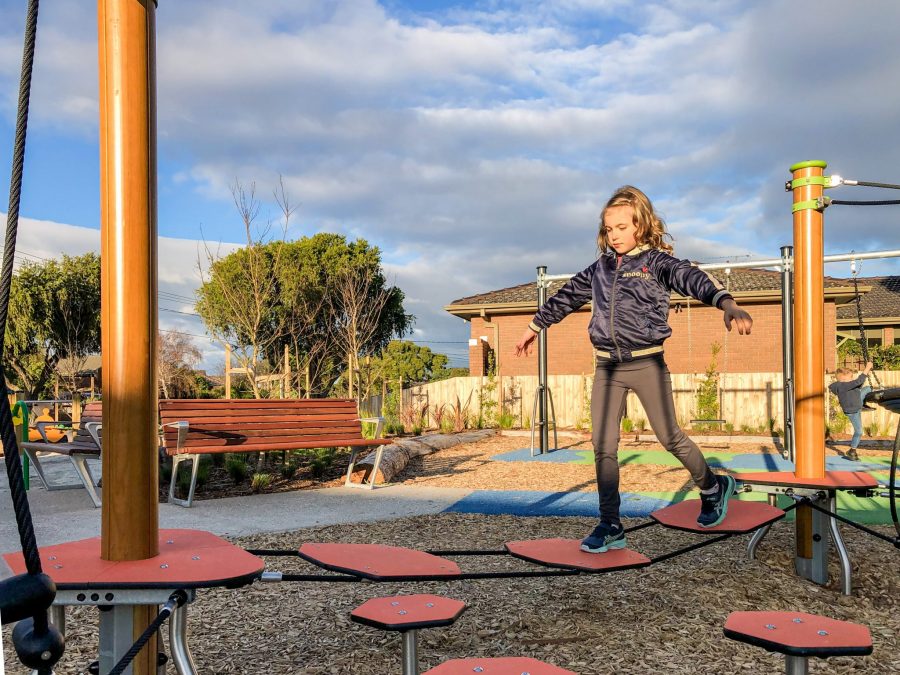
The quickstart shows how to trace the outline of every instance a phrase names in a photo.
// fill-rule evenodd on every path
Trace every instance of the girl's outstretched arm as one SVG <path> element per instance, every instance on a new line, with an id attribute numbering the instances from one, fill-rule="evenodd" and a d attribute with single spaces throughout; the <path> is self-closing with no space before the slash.
<path id="1" fill-rule="evenodd" d="M 726 328 L 731 331 L 733 322 L 737 329 L 739 334 L 750 334 L 753 322 L 752 318 L 749 313 L 739 307 L 735 301 L 730 296 L 721 301 L 720 307 L 723 311 L 723 317 Z"/>

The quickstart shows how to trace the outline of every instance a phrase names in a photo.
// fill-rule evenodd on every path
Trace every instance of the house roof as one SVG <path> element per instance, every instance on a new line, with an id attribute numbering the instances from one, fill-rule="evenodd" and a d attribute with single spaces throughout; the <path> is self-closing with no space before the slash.
<path id="1" fill-rule="evenodd" d="M 870 291 L 860 294 L 860 302 L 863 318 L 866 323 L 871 323 L 880 319 L 900 317 L 900 276 L 883 276 L 879 277 L 858 277 L 858 283 L 861 287 L 869 287 Z M 849 302 L 837 308 L 837 322 L 845 325 L 849 323 L 855 325 L 858 321 L 858 315 L 854 296 Z M 852 287 L 852 280 L 847 281 Z"/>
<path id="2" fill-rule="evenodd" d="M 458 315 L 471 314 L 473 309 L 480 308 L 496 310 L 503 308 L 508 310 L 532 308 L 536 306 L 536 293 L 535 282 L 528 283 L 465 297 L 455 300 L 444 308 L 448 311 Z M 750 268 L 737 268 L 727 275 L 723 269 L 710 272 L 722 285 L 743 299 L 762 298 L 772 298 L 781 292 L 781 272 Z M 854 298 L 851 280 L 825 277 L 825 287 L 830 290 L 827 294 L 839 303 L 846 302 Z M 548 291 L 548 297 L 558 292 L 565 282 L 561 280 L 551 281 Z M 868 279 L 859 279 L 861 293 L 869 292 Z M 900 293 L 895 300 L 900 311 Z"/>

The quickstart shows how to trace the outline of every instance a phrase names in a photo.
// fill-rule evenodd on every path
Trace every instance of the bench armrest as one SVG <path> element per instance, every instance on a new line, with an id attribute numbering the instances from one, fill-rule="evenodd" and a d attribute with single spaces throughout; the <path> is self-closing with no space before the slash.
<path id="1" fill-rule="evenodd" d="M 49 421 L 41 421 L 35 423 L 33 426 L 40 434 L 44 442 L 50 442 L 46 434 L 46 428 L 54 428 L 64 432 L 67 436 L 67 440 L 71 441 L 72 436 L 74 431 L 71 425 L 63 422 Z"/>
<path id="2" fill-rule="evenodd" d="M 374 438 L 381 438 L 382 431 L 384 426 L 385 417 L 368 417 L 366 418 L 359 418 L 359 422 L 375 423 L 376 427 L 374 435 Z"/>
<path id="3" fill-rule="evenodd" d="M 90 435 L 98 447 L 102 450 L 102 443 L 100 435 L 100 431 L 102 430 L 102 422 L 86 422 L 83 426 Z"/>
<path id="4" fill-rule="evenodd" d="M 163 427 L 174 427 L 178 430 L 176 449 L 176 454 L 179 454 L 184 446 L 186 441 L 189 429 L 189 421 L 175 421 L 177 422 L 172 422 L 161 425 Z"/>

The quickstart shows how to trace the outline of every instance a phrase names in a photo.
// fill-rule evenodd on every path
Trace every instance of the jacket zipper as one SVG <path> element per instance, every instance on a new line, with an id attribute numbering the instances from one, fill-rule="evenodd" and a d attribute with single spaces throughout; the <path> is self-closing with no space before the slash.
<path id="1" fill-rule="evenodd" d="M 617 355 L 620 363 L 622 360 L 622 356 L 621 351 L 615 336 L 614 318 L 615 308 L 615 290 L 617 281 L 619 277 L 619 269 L 622 260 L 621 258 L 617 260 L 616 267 L 614 271 L 614 278 L 611 291 L 610 306 L 610 327 L 611 337 L 616 350 Z"/>

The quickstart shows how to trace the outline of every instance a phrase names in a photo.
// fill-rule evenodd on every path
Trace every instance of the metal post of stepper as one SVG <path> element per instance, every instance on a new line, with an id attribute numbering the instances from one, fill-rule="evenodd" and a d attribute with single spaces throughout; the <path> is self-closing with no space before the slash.
<path id="1" fill-rule="evenodd" d="M 417 645 L 417 630 L 409 630 L 401 633 L 402 647 L 402 675 L 419 675 Z"/>
<path id="2" fill-rule="evenodd" d="M 783 380 L 784 432 L 784 443 L 787 459 L 793 462 L 795 445 L 794 430 L 794 373 L 793 350 L 793 246 L 783 246 L 780 250 L 782 258 L 781 275 L 782 307 Z"/>
<path id="3" fill-rule="evenodd" d="M 833 518 L 829 518 L 831 532 L 834 544 L 840 560 L 842 591 L 844 595 L 851 595 L 852 591 L 852 578 L 851 580 L 852 567 L 848 553 L 840 531 L 837 519 Z M 828 508 L 831 513 L 836 513 L 837 508 L 836 491 L 829 491 L 828 504 Z"/>
<path id="4" fill-rule="evenodd" d="M 800 576 L 820 585 L 825 585 L 828 581 L 828 565 L 830 517 L 820 511 L 809 509 L 811 544 L 811 558 L 795 554 L 795 570 Z"/>
<path id="5" fill-rule="evenodd" d="M 191 655 L 187 641 L 187 617 L 188 603 L 174 609 L 169 620 L 169 640 L 172 657 L 178 675 L 196 675 L 197 670 Z"/>
<path id="6" fill-rule="evenodd" d="M 752 560 L 756 559 L 756 550 L 771 528 L 771 524 L 767 524 L 755 531 L 750 540 L 747 547 L 748 559 Z M 772 493 L 767 495 L 768 504 L 772 506 L 777 506 L 777 495 Z"/>
<path id="7" fill-rule="evenodd" d="M 804 657 L 787 655 L 785 658 L 785 671 L 786 675 L 808 675 L 809 671 L 808 666 L 808 658 Z"/>
<path id="8" fill-rule="evenodd" d="M 135 631 L 134 618 L 134 609 L 132 605 L 100 606 L 99 639 L 99 651 L 100 673 L 109 673 L 120 659 L 131 647 L 134 642 Z M 132 675 L 134 671 L 132 663 L 124 670 L 124 675 Z"/>
<path id="9" fill-rule="evenodd" d="M 539 418 L 538 423 L 540 438 L 540 454 L 548 453 L 549 443 L 549 437 L 547 419 L 548 406 L 547 387 L 547 362 L 548 356 L 547 349 L 546 328 L 538 333 L 538 385 L 537 394 L 539 398 L 538 403 Z M 539 309 L 547 301 L 547 283 L 545 279 L 547 266 L 537 266 L 537 301 Z"/>

